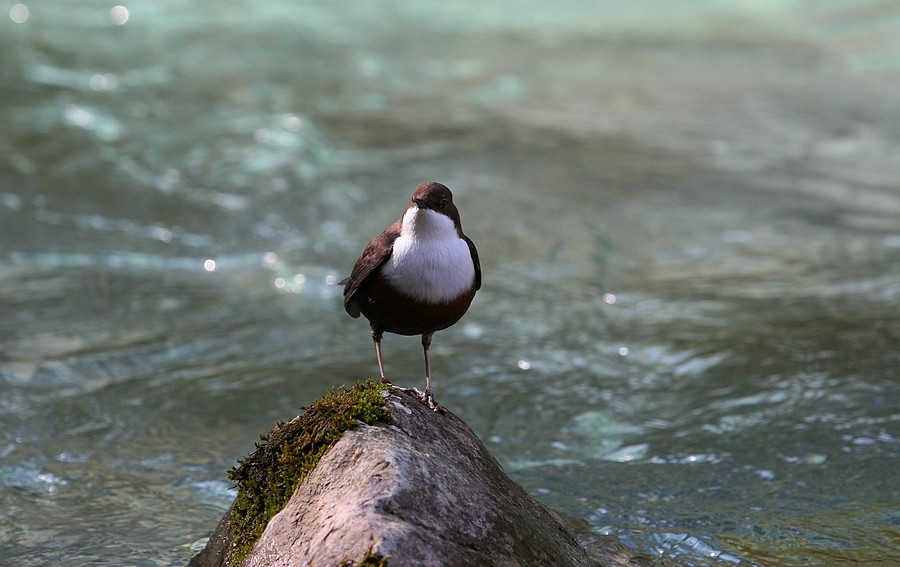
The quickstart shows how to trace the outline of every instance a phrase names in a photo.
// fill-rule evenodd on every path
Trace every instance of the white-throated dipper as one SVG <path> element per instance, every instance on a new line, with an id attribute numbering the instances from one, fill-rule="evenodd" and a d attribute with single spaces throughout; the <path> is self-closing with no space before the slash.
<path id="1" fill-rule="evenodd" d="M 464 315 L 481 283 L 480 263 L 475 245 L 462 231 L 459 212 L 453 202 L 451 191 L 441 183 L 429 182 L 417 186 L 402 217 L 369 242 L 354 266 L 351 275 L 342 281 L 345 311 L 356 319 L 363 314 L 369 321 L 381 378 L 386 382 L 380 342 L 384 331 L 406 336 L 421 334 L 425 361 L 425 392 L 415 392 L 433 410 L 439 410 L 432 393 L 429 348 L 433 334 L 454 324 Z"/>

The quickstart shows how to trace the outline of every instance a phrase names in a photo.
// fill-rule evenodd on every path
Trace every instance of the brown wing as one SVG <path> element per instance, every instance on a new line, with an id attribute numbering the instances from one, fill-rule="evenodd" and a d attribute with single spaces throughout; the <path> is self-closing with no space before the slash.
<path id="1" fill-rule="evenodd" d="M 482 276 L 479 257 L 475 246 L 472 240 L 465 236 L 461 237 L 464 239 L 468 246 L 475 270 L 475 289 L 476 291 L 480 289 L 482 280 Z"/>
<path id="2" fill-rule="evenodd" d="M 379 267 L 389 258 L 392 252 L 394 242 L 400 233 L 401 222 L 399 220 L 370 241 L 356 262 L 350 276 L 341 281 L 340 284 L 345 286 L 343 294 L 344 300 L 344 307 L 348 314 L 355 318 L 359 317 L 361 313 L 359 304 L 361 299 L 357 293 L 376 272 Z"/>

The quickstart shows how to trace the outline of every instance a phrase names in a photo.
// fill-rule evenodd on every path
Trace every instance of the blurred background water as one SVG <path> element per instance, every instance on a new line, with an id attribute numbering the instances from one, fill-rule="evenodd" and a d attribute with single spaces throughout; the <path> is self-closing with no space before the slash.
<path id="1" fill-rule="evenodd" d="M 471 424 L 514 479 L 579 525 L 584 541 L 608 534 L 651 556 L 685 565 L 886 565 L 900 561 L 900 2 L 887 0 L 601 1 L 296 2 L 247 0 L 133 2 L 42 0 L 0 6 L 0 565 L 182 565 L 201 545 L 233 498 L 225 473 L 277 419 L 288 419 L 331 387 L 377 374 L 367 325 L 344 314 L 338 285 L 367 241 L 400 215 L 415 184 L 434 178 L 453 188 L 466 231 L 479 246 L 486 283 L 462 323 L 435 336 L 433 361 L 437 399 Z M 387 336 L 384 345 L 389 374 L 399 384 L 422 386 L 418 339 Z"/>

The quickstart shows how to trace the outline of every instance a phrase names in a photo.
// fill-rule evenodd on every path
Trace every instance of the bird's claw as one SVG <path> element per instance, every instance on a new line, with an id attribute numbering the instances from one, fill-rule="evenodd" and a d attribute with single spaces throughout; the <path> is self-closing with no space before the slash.
<path id="1" fill-rule="evenodd" d="M 433 411 L 440 413 L 444 413 L 444 408 L 435 401 L 432 391 L 428 390 L 423 391 L 416 388 L 397 388 L 401 391 L 410 395 Z"/>
<path id="2" fill-rule="evenodd" d="M 431 390 L 427 390 L 419 393 L 419 400 L 423 403 L 433 411 L 443 413 L 443 409 L 435 400 L 433 394 Z"/>

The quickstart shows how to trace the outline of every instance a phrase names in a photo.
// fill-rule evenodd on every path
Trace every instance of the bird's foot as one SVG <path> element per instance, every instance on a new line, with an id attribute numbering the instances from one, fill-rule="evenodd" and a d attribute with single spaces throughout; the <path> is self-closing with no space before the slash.
<path id="1" fill-rule="evenodd" d="M 412 396 L 433 411 L 440 413 L 444 413 L 444 408 L 435 401 L 432 391 L 428 390 L 423 391 L 416 388 L 397 388 L 401 391 Z"/>
<path id="2" fill-rule="evenodd" d="M 443 413 L 444 409 L 435 401 L 432 391 L 430 389 L 426 389 L 425 391 L 421 393 L 420 401 L 432 410 L 439 413 Z"/>

